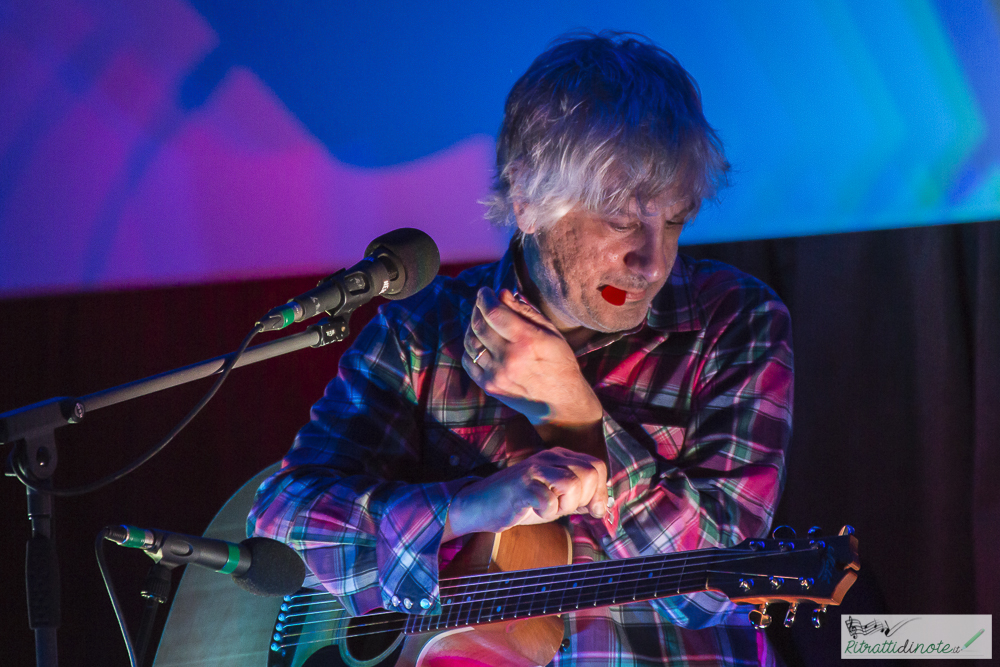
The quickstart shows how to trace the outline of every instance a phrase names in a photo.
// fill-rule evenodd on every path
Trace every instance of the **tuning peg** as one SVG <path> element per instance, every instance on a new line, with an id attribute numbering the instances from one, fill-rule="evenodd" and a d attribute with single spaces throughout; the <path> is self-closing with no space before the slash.
<path id="1" fill-rule="evenodd" d="M 811 618 L 813 626 L 817 629 L 821 627 L 827 610 L 827 605 L 822 605 L 814 610 Z"/>
<path id="2" fill-rule="evenodd" d="M 818 526 L 814 525 L 808 529 L 807 534 L 808 538 L 814 538 L 818 535 L 822 533 L 822 529 Z"/>
<path id="3" fill-rule="evenodd" d="M 784 623 L 784 627 L 788 628 L 792 626 L 795 621 L 798 606 L 799 602 L 791 602 L 788 610 L 785 616 Z"/>
<path id="4" fill-rule="evenodd" d="M 796 534 L 795 530 L 789 526 L 785 525 L 782 525 L 775 528 L 772 532 L 772 538 L 778 540 L 792 539 L 795 538 Z"/>
<path id="5" fill-rule="evenodd" d="M 763 603 L 756 609 L 748 613 L 749 619 L 755 629 L 762 630 L 768 627 L 772 621 L 771 616 L 767 614 L 767 603 Z"/>
<path id="6" fill-rule="evenodd" d="M 848 535 L 852 535 L 855 533 L 855 529 L 849 525 L 844 525 L 841 529 L 839 533 L 840 536 Z"/>

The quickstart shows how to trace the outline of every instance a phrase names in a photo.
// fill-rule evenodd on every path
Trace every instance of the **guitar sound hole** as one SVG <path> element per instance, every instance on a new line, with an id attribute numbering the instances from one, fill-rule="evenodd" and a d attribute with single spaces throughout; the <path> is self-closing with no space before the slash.
<path id="1" fill-rule="evenodd" d="M 402 614 L 387 614 L 384 610 L 378 609 L 363 616 L 352 618 L 349 622 L 347 634 L 344 646 L 352 658 L 362 662 L 376 659 L 391 649 L 402 633 L 406 617 Z M 394 653 L 399 653 L 402 648 L 401 642 Z M 394 664 L 394 660 L 386 664 Z"/>

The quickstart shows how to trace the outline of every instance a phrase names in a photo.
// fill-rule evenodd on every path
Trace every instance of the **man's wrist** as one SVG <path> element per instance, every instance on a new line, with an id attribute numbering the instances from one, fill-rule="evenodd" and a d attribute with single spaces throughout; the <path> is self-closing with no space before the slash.
<path id="1" fill-rule="evenodd" d="M 470 532 L 464 524 L 463 516 L 462 501 L 464 494 L 470 485 L 466 485 L 456 493 L 449 505 L 444 526 L 441 542 L 445 543 L 463 536 Z"/>
<path id="2" fill-rule="evenodd" d="M 554 410 L 550 409 L 546 415 L 539 418 L 537 422 L 529 418 L 536 427 L 543 425 L 551 425 L 564 428 L 573 428 L 582 429 L 602 421 L 604 412 L 599 399 L 590 387 L 586 386 L 586 393 L 576 400 L 572 401 L 569 409 Z"/>

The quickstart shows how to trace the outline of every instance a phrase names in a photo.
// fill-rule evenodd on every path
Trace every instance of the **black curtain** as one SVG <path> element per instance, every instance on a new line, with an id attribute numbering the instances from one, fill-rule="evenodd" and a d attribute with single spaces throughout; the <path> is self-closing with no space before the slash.
<path id="1" fill-rule="evenodd" d="M 831 530 L 851 523 L 859 538 L 863 574 L 839 610 L 831 609 L 826 630 L 814 632 L 799 621 L 793 632 L 769 631 L 794 664 L 839 664 L 839 613 L 947 614 L 1000 613 L 1000 580 L 996 567 L 1000 538 L 1000 489 L 995 480 L 1000 471 L 1000 223 L 990 222 L 691 247 L 686 252 L 731 263 L 773 286 L 792 313 L 796 371 L 794 430 L 788 461 L 788 478 L 776 521 L 802 529 L 815 524 Z"/>
<path id="2" fill-rule="evenodd" d="M 1000 223 L 993 222 L 688 247 L 685 252 L 728 262 L 768 282 L 788 304 L 793 318 L 796 359 L 795 427 L 778 521 L 803 531 L 814 524 L 832 531 L 851 523 L 859 536 L 863 575 L 821 630 L 809 628 L 808 613 L 790 631 L 780 628 L 780 608 L 770 634 L 792 665 L 839 665 L 839 613 L 998 613 L 997 559 L 1000 493 L 993 481 L 1000 468 Z M 199 534 L 226 499 L 253 474 L 281 456 L 335 368 L 341 347 L 332 345 L 237 370 L 205 412 L 166 451 L 134 475 L 95 494 L 56 502 L 56 524 L 63 588 L 62 665 L 128 664 L 97 570 L 91 543 L 99 527 L 122 522 Z M 309 287 L 315 279 L 286 279 L 230 284 L 0 301 L 5 323 L 0 329 L 0 412 L 58 395 L 82 395 L 231 350 L 261 313 Z M 59 486 L 82 483 L 123 465 L 169 430 L 208 386 L 205 382 L 102 411 L 59 433 Z M 33 637 L 27 626 L 23 587 L 24 542 L 28 535 L 23 488 L 9 477 L 0 486 L 3 504 L 2 577 L 5 664 L 33 664 Z M 137 592 L 150 561 L 139 553 L 111 548 L 109 556 L 130 623 L 137 629 L 142 607 Z M 370 308 L 354 316 L 355 330 L 373 312 Z"/>

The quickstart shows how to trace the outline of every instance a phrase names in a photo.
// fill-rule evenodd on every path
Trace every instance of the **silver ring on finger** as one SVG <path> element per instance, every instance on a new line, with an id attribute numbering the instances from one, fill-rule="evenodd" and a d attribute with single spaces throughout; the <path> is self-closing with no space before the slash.
<path id="1" fill-rule="evenodd" d="M 488 349 L 484 346 L 475 356 L 472 360 L 474 364 L 478 365 L 479 360 L 487 350 Z"/>

